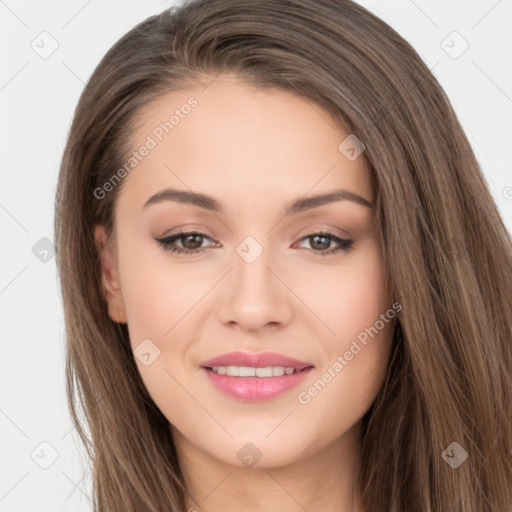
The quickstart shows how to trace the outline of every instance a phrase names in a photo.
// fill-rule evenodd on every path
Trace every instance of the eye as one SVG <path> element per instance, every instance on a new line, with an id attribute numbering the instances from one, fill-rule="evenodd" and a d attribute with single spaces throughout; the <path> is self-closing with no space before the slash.
<path id="1" fill-rule="evenodd" d="M 156 239 L 160 246 L 171 253 L 188 254 L 197 254 L 203 252 L 207 248 L 202 246 L 202 241 L 207 240 L 214 241 L 208 235 L 198 232 L 181 232 L 164 238 Z M 350 239 L 343 239 L 327 231 L 321 231 L 305 236 L 301 240 L 310 240 L 311 250 L 321 255 L 328 255 L 343 251 L 347 252 L 352 249 L 354 240 Z M 333 249 L 325 250 L 333 242 L 339 245 Z M 182 243 L 181 247 L 175 244 L 178 240 Z"/>
<path id="2" fill-rule="evenodd" d="M 320 231 L 322 232 L 313 233 L 302 238 L 301 240 L 310 240 L 310 246 L 321 249 L 330 245 L 332 241 L 336 242 L 339 246 L 327 251 L 322 251 L 315 250 L 313 251 L 323 256 L 333 254 L 342 251 L 349 252 L 353 247 L 354 239 L 343 239 L 327 231 Z"/>
<path id="3" fill-rule="evenodd" d="M 156 239 L 165 250 L 182 254 L 196 254 L 204 251 L 204 247 L 201 247 L 203 239 L 213 240 L 208 236 L 199 232 L 181 232 L 174 235 L 160 239 Z M 174 245 L 177 240 L 184 242 L 185 247 L 181 247 Z"/>

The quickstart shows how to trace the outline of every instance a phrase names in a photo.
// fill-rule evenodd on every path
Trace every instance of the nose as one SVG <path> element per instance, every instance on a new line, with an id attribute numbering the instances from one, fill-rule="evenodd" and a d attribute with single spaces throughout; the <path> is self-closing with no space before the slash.
<path id="1" fill-rule="evenodd" d="M 286 278 L 275 258 L 271 258 L 269 250 L 264 249 L 262 253 L 252 261 L 241 256 L 237 253 L 233 255 L 233 268 L 226 278 L 220 291 L 221 303 L 218 310 L 219 320 L 226 325 L 236 326 L 243 331 L 252 332 L 264 329 L 277 329 L 290 323 L 293 315 L 293 295 L 286 283 Z"/>

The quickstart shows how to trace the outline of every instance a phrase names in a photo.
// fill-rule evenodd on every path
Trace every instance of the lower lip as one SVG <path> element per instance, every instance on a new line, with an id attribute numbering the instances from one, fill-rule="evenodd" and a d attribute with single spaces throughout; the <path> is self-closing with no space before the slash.
<path id="1" fill-rule="evenodd" d="M 302 382 L 314 367 L 309 367 L 295 374 L 272 377 L 237 377 L 225 375 L 220 375 L 207 368 L 203 368 L 212 384 L 221 391 L 233 397 L 241 400 L 254 402 L 267 400 L 275 397 L 287 391 Z"/>

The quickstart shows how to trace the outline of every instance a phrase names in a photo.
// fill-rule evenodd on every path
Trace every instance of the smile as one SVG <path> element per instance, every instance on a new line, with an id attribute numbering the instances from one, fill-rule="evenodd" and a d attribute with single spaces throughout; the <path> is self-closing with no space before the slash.
<path id="1" fill-rule="evenodd" d="M 225 367 L 203 368 L 211 383 L 216 388 L 222 392 L 230 396 L 240 400 L 252 402 L 263 401 L 274 398 L 299 385 L 306 377 L 313 368 L 312 366 L 299 370 L 288 367 L 271 367 L 257 368 L 251 367 L 223 366 Z"/>
<path id="2" fill-rule="evenodd" d="M 274 377 L 294 374 L 297 370 L 292 367 L 285 367 L 279 366 L 258 368 L 245 366 L 219 366 L 211 368 L 211 370 L 220 375 L 225 375 L 237 377 L 258 377 L 263 378 Z"/>

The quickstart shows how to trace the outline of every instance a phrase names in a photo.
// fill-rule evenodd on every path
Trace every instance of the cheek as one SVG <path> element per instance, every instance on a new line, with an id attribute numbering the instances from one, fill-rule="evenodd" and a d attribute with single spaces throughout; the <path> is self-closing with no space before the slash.
<path id="1" fill-rule="evenodd" d="M 123 240 L 119 237 L 120 256 L 119 267 L 124 302 L 128 323 L 130 342 L 140 375 L 150 395 L 157 405 L 171 421 L 176 420 L 174 407 L 170 409 L 169 404 L 191 407 L 190 398 L 179 383 L 186 381 L 187 369 L 182 363 L 190 341 L 190 331 L 187 337 L 190 318 L 194 315 L 191 309 L 202 298 L 210 285 L 208 279 L 201 285 L 202 277 L 190 275 L 191 271 L 186 271 L 183 266 L 173 265 L 163 249 L 131 240 L 128 236 Z M 149 353 L 149 362 L 141 356 L 145 353 Z M 187 382 L 187 390 L 192 391 L 192 386 Z"/>
<path id="2" fill-rule="evenodd" d="M 348 254 L 343 264 L 318 271 L 313 288 L 309 288 L 308 304 L 329 329 L 323 328 L 326 334 L 324 338 L 331 348 L 330 352 L 342 348 L 346 341 L 356 337 L 361 331 L 372 326 L 391 305 L 391 300 L 389 296 L 385 279 L 383 261 L 376 242 L 372 242 L 356 253 Z"/>
<path id="3" fill-rule="evenodd" d="M 308 383 L 311 387 L 302 389 L 303 394 L 298 401 L 310 412 L 330 409 L 339 422 L 337 427 L 343 429 L 349 427 L 351 423 L 364 414 L 376 397 L 385 377 L 392 345 L 392 329 L 395 315 L 387 289 L 381 255 L 375 242 L 364 251 L 351 255 L 346 265 L 338 267 L 335 274 L 331 272 L 328 281 L 324 275 L 323 282 L 329 284 L 328 290 L 325 294 L 315 293 L 314 307 L 329 330 L 322 326 L 324 335 L 320 338 L 324 356 L 315 381 Z M 332 403 L 337 403 L 340 407 L 332 408 Z M 325 428 L 318 424 L 319 429 Z"/>
<path id="4" fill-rule="evenodd" d="M 205 283 L 210 283 L 208 279 L 201 285 L 202 277 L 196 273 L 192 275 L 186 265 L 172 264 L 170 257 L 164 250 L 150 243 L 138 243 L 127 236 L 123 241 L 119 241 L 120 251 L 119 267 L 124 303 L 133 345 L 137 344 L 143 339 L 148 338 L 163 341 L 171 337 L 174 326 L 179 324 L 193 305 L 197 303 L 207 290 Z"/>

